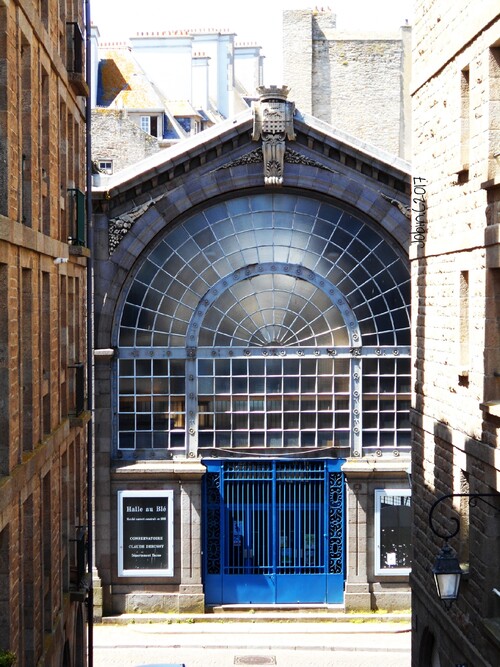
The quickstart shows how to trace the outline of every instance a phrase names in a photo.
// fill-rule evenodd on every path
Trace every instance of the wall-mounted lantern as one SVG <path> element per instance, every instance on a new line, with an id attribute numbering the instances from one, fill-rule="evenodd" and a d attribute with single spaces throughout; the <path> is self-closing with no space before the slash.
<path id="1" fill-rule="evenodd" d="M 462 573 L 456 553 L 448 544 L 448 540 L 457 535 L 460 529 L 460 522 L 455 516 L 450 519 L 455 527 L 450 531 L 445 533 L 436 528 L 433 523 L 433 515 L 436 508 L 440 503 L 450 498 L 461 497 L 467 497 L 470 506 L 475 506 L 476 501 L 480 500 L 489 506 L 498 511 L 499 508 L 485 500 L 486 497 L 493 497 L 500 498 L 500 493 L 494 493 L 486 494 L 472 493 L 462 494 L 447 494 L 442 496 L 435 501 L 432 506 L 429 513 L 429 526 L 434 534 L 444 539 L 445 543 L 435 561 L 432 570 L 436 586 L 438 596 L 447 608 L 458 598 Z"/>

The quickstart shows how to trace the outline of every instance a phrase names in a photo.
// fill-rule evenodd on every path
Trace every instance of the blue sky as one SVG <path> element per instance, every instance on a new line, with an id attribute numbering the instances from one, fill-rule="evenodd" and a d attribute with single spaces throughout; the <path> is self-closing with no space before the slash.
<path id="1" fill-rule="evenodd" d="M 281 51 L 282 11 L 286 9 L 300 9 L 318 7 L 334 7 L 337 15 L 337 29 L 350 31 L 383 30 L 396 30 L 408 20 L 411 25 L 413 14 L 413 0 L 336 0 L 329 3 L 312 3 L 302 0 L 188 0 L 184 2 L 175 2 L 168 0 L 91 0 L 91 17 L 94 24 L 98 26 L 102 40 L 110 41 L 123 40 L 139 31 L 159 31 L 176 29 L 211 28 L 229 29 L 237 34 L 237 41 L 256 42 L 261 45 L 266 56 L 265 69 L 267 83 L 280 82 L 281 70 Z"/>

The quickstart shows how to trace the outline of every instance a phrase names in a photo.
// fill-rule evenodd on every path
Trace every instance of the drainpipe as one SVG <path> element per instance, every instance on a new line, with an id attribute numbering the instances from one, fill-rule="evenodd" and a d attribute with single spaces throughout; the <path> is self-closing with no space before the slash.
<path id="1" fill-rule="evenodd" d="M 87 395 L 87 408 L 91 415 L 87 427 L 87 521 L 88 525 L 87 546 L 87 561 L 89 584 L 87 607 L 88 651 L 88 667 L 93 667 L 93 585 L 92 581 L 93 573 L 93 467 L 94 463 L 93 450 L 93 424 L 94 420 L 93 391 L 93 271 L 94 246 L 92 207 L 92 168 L 91 135 L 92 66 L 91 51 L 91 25 L 90 0 L 85 0 L 86 44 L 86 80 L 89 92 L 86 102 L 86 208 L 87 243 L 90 253 L 87 262 Z"/>

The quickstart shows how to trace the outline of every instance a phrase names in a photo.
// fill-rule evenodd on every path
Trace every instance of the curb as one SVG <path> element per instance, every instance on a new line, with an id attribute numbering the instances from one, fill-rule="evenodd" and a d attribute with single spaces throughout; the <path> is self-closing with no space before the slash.
<path id="1" fill-rule="evenodd" d="M 318 613 L 307 612 L 295 613 L 247 612 L 243 614 L 234 612 L 227 613 L 189 614 L 163 613 L 130 613 L 113 616 L 108 616 L 93 620 L 95 624 L 110 625 L 146 624 L 156 623 L 171 624 L 221 623 L 225 624 L 234 623 L 303 623 L 352 624 L 356 626 L 362 625 L 397 624 L 411 624 L 411 614 L 349 614 L 328 612 Z M 409 630 L 401 628 L 400 630 L 387 630 L 387 632 L 405 632 Z M 378 627 L 377 632 L 385 631 Z"/>

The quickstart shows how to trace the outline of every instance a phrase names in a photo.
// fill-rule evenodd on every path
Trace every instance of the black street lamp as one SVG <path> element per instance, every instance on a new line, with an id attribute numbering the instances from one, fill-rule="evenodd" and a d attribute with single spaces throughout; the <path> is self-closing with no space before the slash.
<path id="1" fill-rule="evenodd" d="M 435 527 L 433 523 L 433 514 L 437 506 L 446 499 L 458 497 L 465 497 L 469 498 L 469 505 L 473 507 L 478 499 L 498 511 L 498 507 L 493 505 L 484 499 L 486 497 L 500 497 L 499 493 L 482 494 L 476 493 L 469 493 L 467 494 L 447 494 L 442 496 L 435 501 L 432 506 L 429 513 L 429 526 L 434 534 L 444 539 L 445 543 L 435 561 L 432 570 L 436 586 L 438 596 L 444 604 L 446 608 L 450 608 L 451 604 L 458 598 L 461 578 L 463 572 L 460 567 L 456 552 L 448 545 L 448 540 L 457 535 L 460 529 L 460 522 L 455 516 L 450 519 L 454 524 L 454 528 L 449 532 L 444 533 Z"/>
<path id="2" fill-rule="evenodd" d="M 436 586 L 438 596 L 447 608 L 458 598 L 461 578 L 463 573 L 460 567 L 456 553 L 446 542 L 436 558 L 432 571 Z"/>

